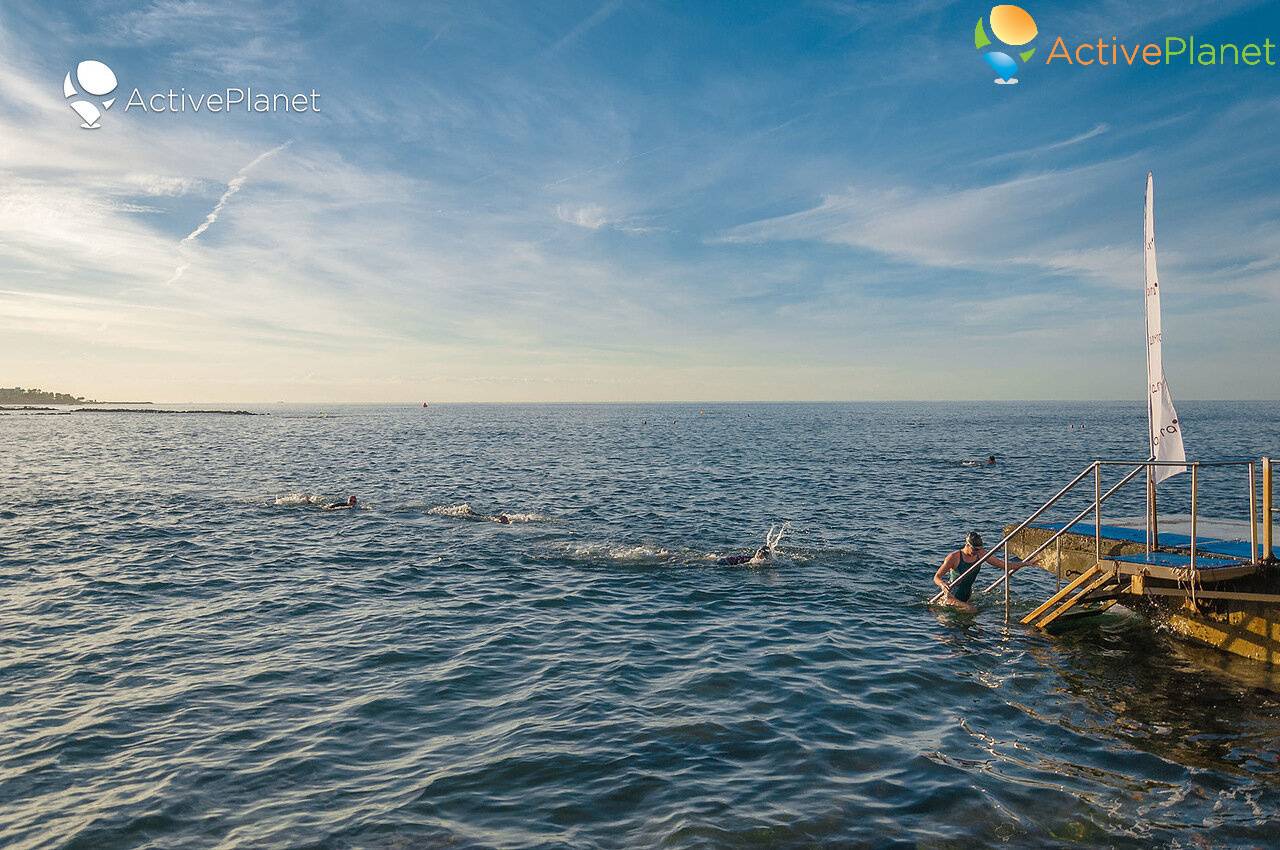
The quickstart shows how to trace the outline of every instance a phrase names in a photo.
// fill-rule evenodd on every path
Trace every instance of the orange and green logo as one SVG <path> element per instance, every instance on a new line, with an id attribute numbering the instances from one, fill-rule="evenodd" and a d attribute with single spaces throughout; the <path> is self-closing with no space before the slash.
<path id="1" fill-rule="evenodd" d="M 1028 62 L 1035 53 L 1035 47 L 1028 47 L 1038 34 L 1037 26 L 1031 15 L 1019 6 L 1006 4 L 993 6 L 985 20 L 979 17 L 974 32 L 974 45 L 997 75 L 993 82 L 1002 85 L 1019 83 L 1016 75 L 1020 63 L 1010 54 L 999 49 L 987 49 L 994 47 L 1007 46 L 1011 48 L 1027 47 L 1017 54 L 1022 63 Z"/>

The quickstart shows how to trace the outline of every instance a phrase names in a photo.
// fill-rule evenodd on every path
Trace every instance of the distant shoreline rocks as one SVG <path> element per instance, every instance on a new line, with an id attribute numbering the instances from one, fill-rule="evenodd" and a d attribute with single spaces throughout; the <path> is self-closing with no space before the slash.
<path id="1" fill-rule="evenodd" d="M 36 415 L 66 415 L 92 413 L 116 413 L 162 415 L 217 415 L 240 416 L 269 416 L 269 413 L 255 412 L 243 410 L 229 410 L 203 409 L 183 410 L 148 408 L 144 409 L 117 407 L 79 407 L 69 410 L 60 410 L 50 407 L 28 406 L 0 406 L 0 412 L 21 412 Z"/>
<path id="2" fill-rule="evenodd" d="M 97 404 L 96 401 L 63 393 L 46 391 L 38 388 L 8 387 L 0 387 L 0 405 L 47 405 L 51 404 L 64 405 Z"/>

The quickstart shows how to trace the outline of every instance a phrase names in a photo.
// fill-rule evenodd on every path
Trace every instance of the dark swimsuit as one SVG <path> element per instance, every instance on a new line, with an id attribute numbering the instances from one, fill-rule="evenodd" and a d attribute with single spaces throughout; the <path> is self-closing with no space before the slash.
<path id="1" fill-rule="evenodd" d="M 748 563 L 756 556 L 752 555 L 739 555 L 720 558 L 716 563 L 720 565 L 739 565 Z"/>
<path id="2" fill-rule="evenodd" d="M 967 602 L 971 595 L 973 585 L 977 577 L 980 568 L 972 569 L 974 562 L 965 562 L 961 554 L 959 566 L 947 573 L 947 581 L 951 588 L 951 595 L 956 599 L 963 602 Z M 964 575 L 967 570 L 969 572 L 962 580 L 956 581 L 960 576 Z"/>

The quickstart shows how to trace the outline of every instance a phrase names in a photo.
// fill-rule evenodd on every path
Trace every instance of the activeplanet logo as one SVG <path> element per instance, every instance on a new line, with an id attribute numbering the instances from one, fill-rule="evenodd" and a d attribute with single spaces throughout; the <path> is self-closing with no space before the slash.
<path id="1" fill-rule="evenodd" d="M 1164 66 L 1273 67 L 1280 65 L 1280 44 L 1268 36 L 1258 40 L 1221 42 L 1204 38 L 1195 33 L 1181 33 L 1148 40 L 1129 40 L 1116 35 L 1069 39 L 1061 35 L 1052 38 L 1047 53 L 1039 64 L 1052 65 L 1059 63 L 1075 68 L 1095 67 L 1102 68 L 1139 69 Z M 974 46 L 998 76 L 993 82 L 1002 85 L 1018 84 L 1016 73 L 1029 64 L 1037 50 L 1031 43 L 1040 33 L 1037 23 L 1026 10 L 1017 5 L 1003 4 L 991 7 L 987 15 L 978 19 L 974 29 Z M 1004 51 L 1004 46 L 1026 49 Z M 1043 43 L 1049 44 L 1050 38 L 1046 35 Z"/>
<path id="2" fill-rule="evenodd" d="M 75 83 L 87 94 L 96 97 L 103 97 L 113 92 L 118 86 L 117 78 L 110 67 L 98 60 L 87 60 L 79 63 L 74 70 L 75 80 L 72 72 L 68 72 L 64 80 L 63 90 L 65 99 L 82 96 Z M 103 110 L 110 109 L 117 98 L 111 98 L 101 102 L 101 110 L 96 102 L 86 99 L 72 100 L 69 107 L 82 119 L 82 129 L 97 129 L 101 127 L 100 120 Z"/>
<path id="3" fill-rule="evenodd" d="M 980 51 L 993 45 L 992 36 L 1004 45 L 1015 47 L 1026 47 L 1038 34 L 1038 27 L 1031 15 L 1020 6 L 1004 4 L 992 7 L 987 17 L 991 35 L 987 33 L 983 18 L 979 17 L 974 30 L 974 47 Z M 999 75 L 992 82 L 1003 85 L 1017 84 L 1019 80 L 1014 76 L 1019 66 L 1017 61 L 1006 52 L 996 49 L 987 51 L 982 54 L 987 63 Z M 1036 49 L 1032 47 L 1017 53 L 1024 65 L 1032 58 Z"/>
<path id="4" fill-rule="evenodd" d="M 212 92 L 192 93 L 183 88 L 145 93 L 135 86 L 129 94 L 122 111 L 139 110 L 144 113 L 228 113 L 234 111 L 247 113 L 320 112 L 319 93 L 313 88 L 308 92 L 262 92 L 249 87 L 229 87 Z M 68 105 L 80 117 L 82 129 L 99 129 L 104 111 L 109 109 L 120 99 L 115 96 L 101 100 L 116 91 L 119 83 L 114 71 L 101 60 L 84 60 L 64 77 L 63 90 L 65 99 L 77 98 Z"/>

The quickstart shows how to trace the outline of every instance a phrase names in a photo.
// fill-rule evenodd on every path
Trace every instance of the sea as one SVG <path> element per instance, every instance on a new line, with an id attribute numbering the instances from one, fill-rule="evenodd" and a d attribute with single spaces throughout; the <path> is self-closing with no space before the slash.
<path id="1" fill-rule="evenodd" d="M 338 848 L 1274 847 L 1280 839 L 1280 683 L 1268 668 L 1188 644 L 1121 608 L 1054 637 L 1018 625 L 1016 618 L 1054 590 L 1054 576 L 1031 568 L 1014 575 L 1010 594 L 978 595 L 976 615 L 929 607 L 934 569 L 974 529 L 992 543 L 1095 458 L 1146 458 L 1142 402 L 948 403 L 485 405 L 234 405 L 260 416 L 155 412 L 225 407 L 160 405 L 137 412 L 7 412 L 0 416 L 0 840 L 4 848 Z M 1187 452 L 1201 460 L 1280 453 L 1280 403 L 1180 402 Z M 1204 468 L 1200 512 L 1225 519 L 1249 515 L 1243 468 Z M 719 563 L 760 546 L 771 527 L 783 536 L 772 559 L 755 565 Z M 1189 474 L 1160 485 L 1161 509 L 1185 513 Z M 1143 514 L 1140 483 L 1106 504 L 1103 517 Z M 1066 519 L 1093 499 L 1091 482 L 1048 518 Z M 355 510 L 324 510 L 355 494 Z M 994 454 L 995 466 L 964 465 Z"/>

